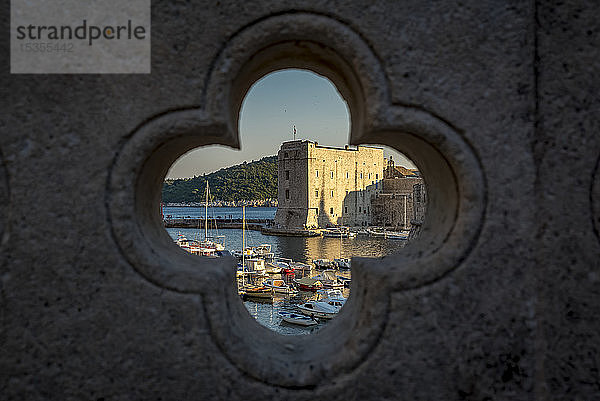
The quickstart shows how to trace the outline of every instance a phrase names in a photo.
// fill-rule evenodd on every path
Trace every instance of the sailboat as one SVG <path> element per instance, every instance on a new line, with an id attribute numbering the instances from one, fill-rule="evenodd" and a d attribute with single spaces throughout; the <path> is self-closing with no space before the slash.
<path id="1" fill-rule="evenodd" d="M 224 238 L 224 236 L 208 237 L 208 214 L 209 192 L 209 185 L 207 179 L 205 194 L 206 198 L 205 199 L 205 216 L 204 227 L 205 231 L 204 236 L 204 241 L 200 242 L 207 247 L 205 248 L 210 248 L 215 249 L 216 252 L 224 251 L 225 247 L 222 243 L 219 243 L 213 240 L 216 238 Z M 215 230 L 216 228 L 216 220 L 215 222 Z"/>
<path id="2" fill-rule="evenodd" d="M 265 269 L 265 260 L 258 257 L 253 248 L 246 247 L 245 230 L 245 206 L 242 206 L 242 251 L 233 251 L 234 256 L 241 258 L 241 265 L 238 265 L 242 272 L 245 273 L 262 275 L 266 274 Z"/>
<path id="3" fill-rule="evenodd" d="M 209 190 L 208 180 L 206 186 L 205 214 L 204 229 L 205 227 L 204 240 L 200 241 L 196 240 L 189 240 L 180 234 L 177 242 L 183 249 L 192 254 L 197 255 L 214 257 L 221 256 L 225 249 L 223 244 L 215 242 L 212 238 L 208 236 L 208 212 Z"/>

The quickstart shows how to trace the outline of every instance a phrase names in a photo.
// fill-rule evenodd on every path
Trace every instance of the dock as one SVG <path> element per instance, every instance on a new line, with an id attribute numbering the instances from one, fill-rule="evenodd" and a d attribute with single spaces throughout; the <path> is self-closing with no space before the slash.
<path id="1" fill-rule="evenodd" d="M 163 221 L 165 228 L 204 228 L 205 220 L 204 218 L 171 218 L 169 219 L 163 219 Z M 208 224 L 208 228 L 214 227 L 216 222 L 217 228 L 242 229 L 242 219 L 209 219 Z M 266 219 L 246 219 L 245 227 L 249 230 L 261 231 L 266 225 L 272 222 L 272 220 Z"/>

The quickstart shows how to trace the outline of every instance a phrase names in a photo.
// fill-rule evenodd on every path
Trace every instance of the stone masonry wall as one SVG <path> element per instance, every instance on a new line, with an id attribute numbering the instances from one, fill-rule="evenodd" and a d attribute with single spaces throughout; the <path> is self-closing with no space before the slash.
<path id="1" fill-rule="evenodd" d="M 278 153 L 278 207 L 275 218 L 274 223 L 280 227 L 293 228 L 301 228 L 306 225 L 308 217 L 308 200 L 307 196 L 308 180 L 307 174 L 308 164 L 308 143 L 300 141 L 291 141 L 283 143 Z"/>
<path id="2" fill-rule="evenodd" d="M 152 66 L 150 74 L 10 75 L 9 34 L 0 40 L 2 54 L 0 136 L 0 400 L 214 400 L 597 400 L 600 339 L 600 96 L 600 2 L 589 0 L 545 1 L 453 0 L 436 2 L 420 1 L 265 1 L 152 2 Z M 176 247 L 163 228 L 157 211 L 163 178 L 176 158 L 195 147 L 216 144 L 239 147 L 238 115 L 246 91 L 259 78 L 272 71 L 290 67 L 307 68 L 331 79 L 348 103 L 352 123 L 349 144 L 385 144 L 401 150 L 416 163 L 428 186 L 427 216 L 418 237 L 399 253 L 378 260 L 355 258 L 352 262 L 352 295 L 337 318 L 316 334 L 285 338 L 257 325 L 235 294 L 234 260 L 194 258 Z M 10 30 L 10 3 L 1 3 L 3 31 Z"/>
<path id="3" fill-rule="evenodd" d="M 375 191 L 375 182 L 381 180 L 383 172 L 383 149 L 361 146 L 356 149 L 339 149 L 317 146 L 309 146 L 309 152 L 308 175 L 309 189 L 308 204 L 310 209 L 318 210 L 318 227 L 325 227 L 333 225 L 360 226 L 370 224 L 371 217 L 370 210 L 370 197 Z"/>

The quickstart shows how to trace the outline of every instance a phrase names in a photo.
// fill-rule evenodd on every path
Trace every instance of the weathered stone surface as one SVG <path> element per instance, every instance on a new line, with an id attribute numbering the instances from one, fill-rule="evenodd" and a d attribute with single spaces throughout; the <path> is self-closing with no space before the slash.
<path id="1" fill-rule="evenodd" d="M 4 400 L 135 399 L 274 399 L 481 400 L 486 399 L 587 400 L 598 399 L 600 264 L 598 160 L 600 156 L 599 87 L 600 48 L 599 5 L 592 1 L 540 2 L 468 1 L 423 1 L 380 2 L 222 2 L 216 3 L 154 2 L 152 13 L 152 73 L 148 75 L 9 75 L 6 62 L 1 74 L 0 159 L 0 345 L 0 398 Z M 330 78 L 348 101 L 352 117 L 351 143 L 384 143 L 401 149 L 417 163 L 428 185 L 428 212 L 419 241 L 383 261 L 356 260 L 351 300 L 340 316 L 312 339 L 282 338 L 254 323 L 235 297 L 231 261 L 204 262 L 200 269 L 171 243 L 154 212 L 165 171 L 178 156 L 191 148 L 215 142 L 238 147 L 237 114 L 246 90 L 262 74 L 284 67 L 309 68 Z M 1 5 L 3 26 L 9 27 L 9 4 Z M 7 36 L 0 43 L 5 59 L 9 56 Z"/>

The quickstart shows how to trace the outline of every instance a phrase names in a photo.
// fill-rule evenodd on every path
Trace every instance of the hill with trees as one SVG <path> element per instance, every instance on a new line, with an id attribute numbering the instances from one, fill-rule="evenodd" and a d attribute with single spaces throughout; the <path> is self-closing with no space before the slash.
<path id="1" fill-rule="evenodd" d="M 247 162 L 218 170 L 212 173 L 183 179 L 169 179 L 164 182 L 162 192 L 162 201 L 166 203 L 177 203 L 204 202 L 206 181 L 209 183 L 211 198 L 215 200 L 228 201 L 261 200 L 272 198 L 277 198 L 277 156 L 268 156 L 257 161 Z"/>

